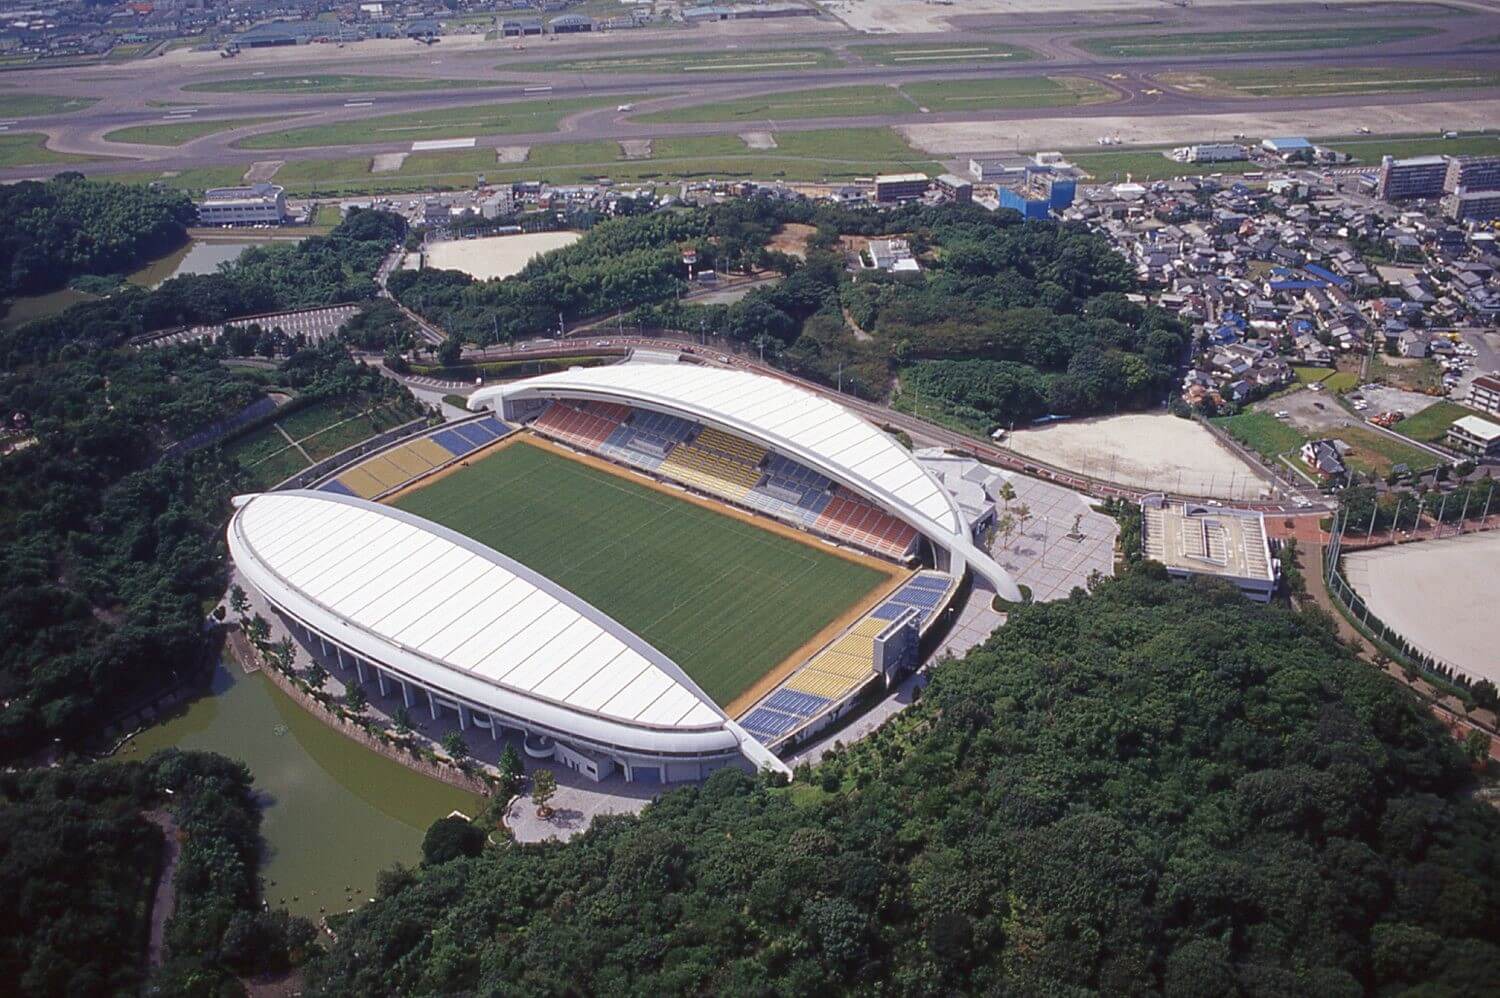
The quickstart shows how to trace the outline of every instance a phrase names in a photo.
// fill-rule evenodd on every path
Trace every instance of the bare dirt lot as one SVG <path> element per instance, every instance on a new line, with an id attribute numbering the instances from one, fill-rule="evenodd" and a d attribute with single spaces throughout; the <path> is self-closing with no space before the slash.
<path id="1" fill-rule="evenodd" d="M 1072 471 L 1135 488 L 1153 489 L 1224 499 L 1254 499 L 1270 492 L 1271 486 L 1262 472 L 1244 462 L 1199 424 L 1164 413 L 1141 413 L 1057 423 L 1041 428 L 1018 430 L 1007 439 L 1007 446 L 1018 453 Z"/>
<path id="2" fill-rule="evenodd" d="M 1500 661 L 1495 652 L 1500 645 L 1500 625 L 1493 608 L 1500 603 L 1500 573 L 1494 570 L 1500 562 L 1500 532 L 1495 531 L 1347 554 L 1344 559 L 1345 575 L 1374 615 L 1413 644 L 1475 676 L 1500 683 Z"/>

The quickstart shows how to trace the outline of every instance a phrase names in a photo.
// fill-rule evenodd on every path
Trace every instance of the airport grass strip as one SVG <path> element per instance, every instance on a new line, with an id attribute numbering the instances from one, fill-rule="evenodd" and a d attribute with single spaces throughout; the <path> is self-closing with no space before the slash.
<path id="1" fill-rule="evenodd" d="M 235 143 L 237 147 L 247 149 L 301 148 L 473 137 L 486 135 L 542 133 L 555 131 L 560 121 L 568 115 L 638 98 L 536 99 L 442 108 L 426 111 L 387 115 L 290 129 L 252 136 Z"/>
<path id="2" fill-rule="evenodd" d="M 736 50 L 719 52 L 660 53 L 629 56 L 606 56 L 535 63 L 504 63 L 498 69 L 529 72 L 542 71 L 615 74 L 693 74 L 735 72 L 754 73 L 829 68 L 840 66 L 840 60 L 827 48 L 803 49 Z"/>
<path id="3" fill-rule="evenodd" d="M 398 507 L 458 531 L 527 565 L 606 613 L 674 660 L 720 705 L 726 705 L 843 612 L 884 582 L 886 576 L 877 570 L 524 442 L 501 450 L 396 501 Z"/>
<path id="4" fill-rule="evenodd" d="M 106 133 L 103 138 L 109 142 L 169 146 L 177 146 L 216 133 L 284 119 L 284 115 L 273 117 L 254 117 L 234 119 L 198 119 L 175 121 L 163 121 L 145 125 L 129 126 Z"/>
<path id="5" fill-rule="evenodd" d="M 345 74 L 321 74 L 317 75 L 238 78 L 190 84 L 181 88 L 186 92 L 229 93 L 374 93 L 466 89 L 504 85 L 504 81 L 476 79 L 443 79 Z"/>
<path id="6" fill-rule="evenodd" d="M 1113 58 L 1151 58 L 1301 51 L 1362 47 L 1426 37 L 1437 33 L 1437 29 L 1417 26 L 1390 26 L 1386 27 L 1333 27 L 1290 30 L 1207 33 L 1155 34 L 1087 38 L 1076 43 L 1079 47 L 1095 55 Z"/>

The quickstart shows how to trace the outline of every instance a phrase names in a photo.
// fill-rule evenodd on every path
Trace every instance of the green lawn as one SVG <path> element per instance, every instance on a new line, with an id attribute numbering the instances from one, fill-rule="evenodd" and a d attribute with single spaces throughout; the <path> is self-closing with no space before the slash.
<path id="1" fill-rule="evenodd" d="M 1415 92 L 1500 86 L 1500 71 L 1471 68 L 1423 68 L 1279 67 L 1273 70 L 1215 70 L 1208 73 L 1163 74 L 1159 79 L 1187 92 L 1253 98 Z"/>
<path id="2" fill-rule="evenodd" d="M 359 406 L 339 399 L 315 402 L 273 422 L 235 439 L 226 445 L 224 453 L 246 469 L 254 488 L 268 488 L 312 464 L 299 449 L 288 442 L 288 436 L 302 444 L 302 449 L 316 461 L 329 456 L 392 425 L 388 418 L 377 427 L 370 417 L 362 415 Z"/>
<path id="3" fill-rule="evenodd" d="M 1307 438 L 1294 427 L 1266 412 L 1246 411 L 1234 416 L 1216 418 L 1211 421 L 1225 430 L 1237 440 L 1268 459 L 1275 460 L 1279 455 L 1299 450 Z"/>
<path id="4" fill-rule="evenodd" d="M 1447 154 L 1456 155 L 1500 155 L 1500 132 L 1464 134 L 1454 139 L 1445 139 L 1438 135 L 1395 137 L 1365 137 L 1326 140 L 1324 144 L 1353 156 L 1361 163 L 1378 165 L 1385 154 L 1400 158 L 1427 155 Z"/>
<path id="5" fill-rule="evenodd" d="M 368 93 L 466 89 L 502 85 L 502 81 L 469 79 L 440 79 L 344 74 L 319 74 L 321 75 L 236 78 L 190 84 L 181 88 L 188 92 L 235 93 Z"/>
<path id="6" fill-rule="evenodd" d="M 1183 57 L 1187 56 L 1300 51 L 1362 47 L 1429 36 L 1436 33 L 1438 29 L 1422 27 L 1330 27 L 1304 29 L 1206 33 L 1151 34 L 1087 38 L 1076 42 L 1080 48 L 1097 55 L 1114 58 Z"/>
<path id="7" fill-rule="evenodd" d="M 1352 470 L 1384 476 L 1398 463 L 1405 464 L 1412 470 L 1426 470 L 1440 463 L 1434 455 L 1363 425 L 1341 427 L 1329 435 L 1349 445 L 1351 449 L 1345 455 L 1345 462 Z"/>
<path id="8" fill-rule="evenodd" d="M 702 73 L 787 71 L 837 67 L 842 64 L 830 50 L 819 48 L 759 50 L 754 49 L 713 52 L 659 53 L 631 56 L 605 56 L 536 63 L 505 63 L 496 68 L 513 70 L 624 74 Z"/>
<path id="9" fill-rule="evenodd" d="M 158 183 L 170 189 L 199 193 L 209 188 L 239 185 L 242 181 L 246 165 L 196 168 L 179 171 L 144 171 L 110 174 L 108 180 L 119 183 Z"/>
<path id="10" fill-rule="evenodd" d="M 1036 108 L 1065 107 L 1106 102 L 1117 97 L 1112 91 L 1097 82 L 1081 77 L 1060 76 L 1056 77 L 1023 77 L 980 80 L 960 80 L 909 84 L 900 88 L 917 104 L 933 112 L 980 110 L 995 108 Z"/>
<path id="11" fill-rule="evenodd" d="M 573 113 L 640 98 L 610 97 L 562 100 L 538 99 L 453 107 L 296 128 L 253 136 L 236 144 L 239 148 L 252 149 L 302 148 L 350 144 L 460 138 L 483 135 L 554 132 L 560 120 Z"/>
<path id="12" fill-rule="evenodd" d="M 1417 413 L 1395 424 L 1392 429 L 1406 437 L 1426 443 L 1440 442 L 1453 422 L 1462 417 L 1472 415 L 1488 418 L 1482 414 L 1454 402 L 1438 401 Z"/>
<path id="13" fill-rule="evenodd" d="M 39 133 L 14 133 L 0 134 L 0 167 L 88 162 L 97 158 L 88 156 L 53 151 L 44 146 L 46 135 Z"/>
<path id="14" fill-rule="evenodd" d="M 198 119 L 168 122 L 164 121 L 146 125 L 130 126 L 109 132 L 104 135 L 106 141 L 124 143 L 134 143 L 163 146 L 177 146 L 214 133 L 280 120 L 278 116 L 234 119 Z"/>
<path id="15" fill-rule="evenodd" d="M 976 65 L 1002 65 L 1036 58 L 1036 53 L 1026 48 L 1011 44 L 977 42 L 972 44 L 964 43 L 940 43 L 874 44 L 853 46 L 850 50 L 863 61 L 884 65 L 901 66 L 941 65 L 947 63 L 960 63 Z"/>
<path id="16" fill-rule="evenodd" d="M 464 534 L 527 565 L 609 615 L 673 659 L 721 706 L 729 703 L 849 607 L 883 583 L 884 573 L 522 442 L 499 451 L 398 500 L 394 505 Z"/>
<path id="17" fill-rule="evenodd" d="M 66 113 L 82 110 L 96 103 L 98 98 L 83 98 L 31 93 L 2 93 L 0 97 L 0 117 L 9 118 L 19 118 Z"/>

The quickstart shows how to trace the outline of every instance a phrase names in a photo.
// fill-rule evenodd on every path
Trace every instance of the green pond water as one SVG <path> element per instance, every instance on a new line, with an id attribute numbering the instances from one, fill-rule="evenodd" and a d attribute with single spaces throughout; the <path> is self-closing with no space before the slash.
<path id="1" fill-rule="evenodd" d="M 128 276 L 129 282 L 153 289 L 172 277 L 215 273 L 221 263 L 235 261 L 248 247 L 269 244 L 267 239 L 246 238 L 242 239 L 192 239 L 176 251 L 153 262 Z"/>
<path id="2" fill-rule="evenodd" d="M 483 807 L 483 799 L 421 775 L 368 750 L 314 718 L 262 675 L 244 675 L 236 664 L 226 662 L 215 670 L 210 694 L 201 697 L 176 716 L 136 736 L 117 754 L 120 759 L 140 758 L 165 747 L 214 751 L 248 764 L 264 803 L 262 834 L 267 848 L 261 871 L 269 904 L 313 917 L 357 906 L 373 893 L 376 873 L 398 862 L 412 865 L 419 860 L 421 839 L 431 822 L 456 810 L 472 816 Z"/>

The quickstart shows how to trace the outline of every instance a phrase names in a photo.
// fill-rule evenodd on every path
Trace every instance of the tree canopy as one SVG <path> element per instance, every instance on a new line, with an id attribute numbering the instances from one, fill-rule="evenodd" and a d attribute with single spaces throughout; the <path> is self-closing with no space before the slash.
<path id="1" fill-rule="evenodd" d="M 1500 971 L 1500 816 L 1465 797 L 1469 774 L 1459 750 L 1404 691 L 1339 647 L 1324 623 L 1283 609 L 1254 607 L 1227 586 L 1177 584 L 1149 566 L 1058 603 L 1028 606 L 966 659 L 939 667 L 922 699 L 867 740 L 837 753 L 789 787 L 726 769 L 699 787 L 671 791 L 637 817 L 605 817 L 569 844 L 509 846 L 386 879 L 382 896 L 342 926 L 336 947 L 311 969 L 314 993 L 793 993 L 882 990 L 902 994 L 998 993 L 1387 994 L 1420 984 L 1436 994 L 1487 991 Z"/>

